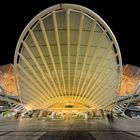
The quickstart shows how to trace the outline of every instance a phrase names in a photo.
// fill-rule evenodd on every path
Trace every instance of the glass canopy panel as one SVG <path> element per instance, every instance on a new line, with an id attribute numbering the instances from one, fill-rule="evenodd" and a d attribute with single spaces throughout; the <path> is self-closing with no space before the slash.
<path id="1" fill-rule="evenodd" d="M 45 10 L 32 20 L 24 32 L 21 36 L 15 54 L 15 72 L 19 75 L 19 79 L 17 83 L 22 98 L 25 103 L 32 107 L 41 108 L 49 108 L 54 105 L 59 104 L 64 105 L 70 103 L 77 105 L 100 108 L 104 108 L 113 102 L 117 95 L 115 93 L 119 85 L 118 78 L 122 74 L 118 75 L 118 69 L 121 68 L 121 58 L 118 46 L 115 38 L 113 34 L 109 28 L 102 19 L 93 12 L 83 7 L 75 5 L 68 5 L 62 4 L 61 6 L 59 5 L 49 10 Z M 20 61 L 16 61 L 18 55 Z M 117 56 L 120 59 L 117 62 Z M 59 6 L 58 10 L 56 7 Z M 23 51 L 18 51 L 21 49 Z"/>

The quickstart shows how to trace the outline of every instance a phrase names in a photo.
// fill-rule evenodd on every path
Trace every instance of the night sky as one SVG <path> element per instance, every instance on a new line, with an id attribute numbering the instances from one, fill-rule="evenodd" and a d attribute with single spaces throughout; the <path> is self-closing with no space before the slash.
<path id="1" fill-rule="evenodd" d="M 123 0 L 112 0 L 107 1 L 107 0 L 102 1 L 96 0 L 61 0 L 19 0 L 18 2 L 10 1 L 6 1 L 6 0 L 0 2 L 0 65 L 8 64 L 9 63 L 13 63 L 14 57 L 14 53 L 18 39 L 19 38 L 21 33 L 30 20 L 40 12 L 45 9 L 55 4 L 64 3 L 73 3 L 82 5 L 92 10 L 96 13 L 106 22 L 113 32 L 118 42 L 122 56 L 123 64 L 130 64 L 138 66 L 140 66 L 140 42 L 139 44 L 140 38 L 140 7 L 138 3 L 138 0 L 137 2 L 129 0 L 130 1 L 123 2 Z"/>

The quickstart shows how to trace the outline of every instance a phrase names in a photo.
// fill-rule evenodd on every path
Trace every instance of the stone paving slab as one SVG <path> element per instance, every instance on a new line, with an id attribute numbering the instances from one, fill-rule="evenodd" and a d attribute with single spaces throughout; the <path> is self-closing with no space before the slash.
<path id="1" fill-rule="evenodd" d="M 8 121 L 0 121 L 0 140 L 140 140 L 140 137 L 135 134 L 140 133 L 140 130 L 132 130 L 130 129 L 125 132 L 125 130 L 118 129 L 119 124 L 118 126 L 117 124 L 117 129 L 114 127 L 115 123 L 111 125 L 108 124 L 106 120 L 94 120 L 86 121 L 88 120 L 78 121 L 52 121 L 32 120 L 26 120 L 22 119 L 24 120 L 20 120 L 12 121 L 14 120 Z M 132 135 L 132 131 L 134 132 Z"/>

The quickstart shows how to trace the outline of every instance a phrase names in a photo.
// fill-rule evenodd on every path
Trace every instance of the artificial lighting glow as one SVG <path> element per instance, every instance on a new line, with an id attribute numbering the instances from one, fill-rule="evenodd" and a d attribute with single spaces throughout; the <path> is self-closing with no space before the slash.
<path id="1" fill-rule="evenodd" d="M 82 112 L 92 107 L 101 108 L 105 108 L 115 101 L 117 98 L 116 89 L 120 87 L 122 75 L 122 62 L 119 47 L 115 37 L 111 30 L 103 20 L 94 12 L 82 6 L 71 4 L 58 4 L 47 9 L 37 15 L 25 28 L 21 35 L 16 48 L 14 60 L 14 64 L 16 83 L 23 103 L 30 104 L 32 108 L 39 109 L 47 108 L 53 111 L 57 110 L 62 110 L 69 111 L 74 109 L 82 111 Z"/>

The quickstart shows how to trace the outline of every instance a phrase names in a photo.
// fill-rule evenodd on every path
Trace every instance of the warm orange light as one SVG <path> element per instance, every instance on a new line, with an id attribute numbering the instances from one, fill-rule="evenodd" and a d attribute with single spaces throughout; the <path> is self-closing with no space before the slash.
<path id="1" fill-rule="evenodd" d="M 1 66 L 1 67 L 0 71 L 1 69 L 0 82 L 2 83 L 2 87 L 6 93 L 7 94 L 13 95 L 17 95 L 17 92 L 15 84 L 14 75 L 14 69 L 12 64 L 8 64 L 8 65 Z"/>
<path id="2" fill-rule="evenodd" d="M 133 94 L 137 86 L 138 82 L 140 82 L 140 77 L 139 68 L 135 66 L 129 65 L 125 65 L 123 68 L 123 76 L 122 83 L 120 91 L 120 95 L 123 96 Z"/>

